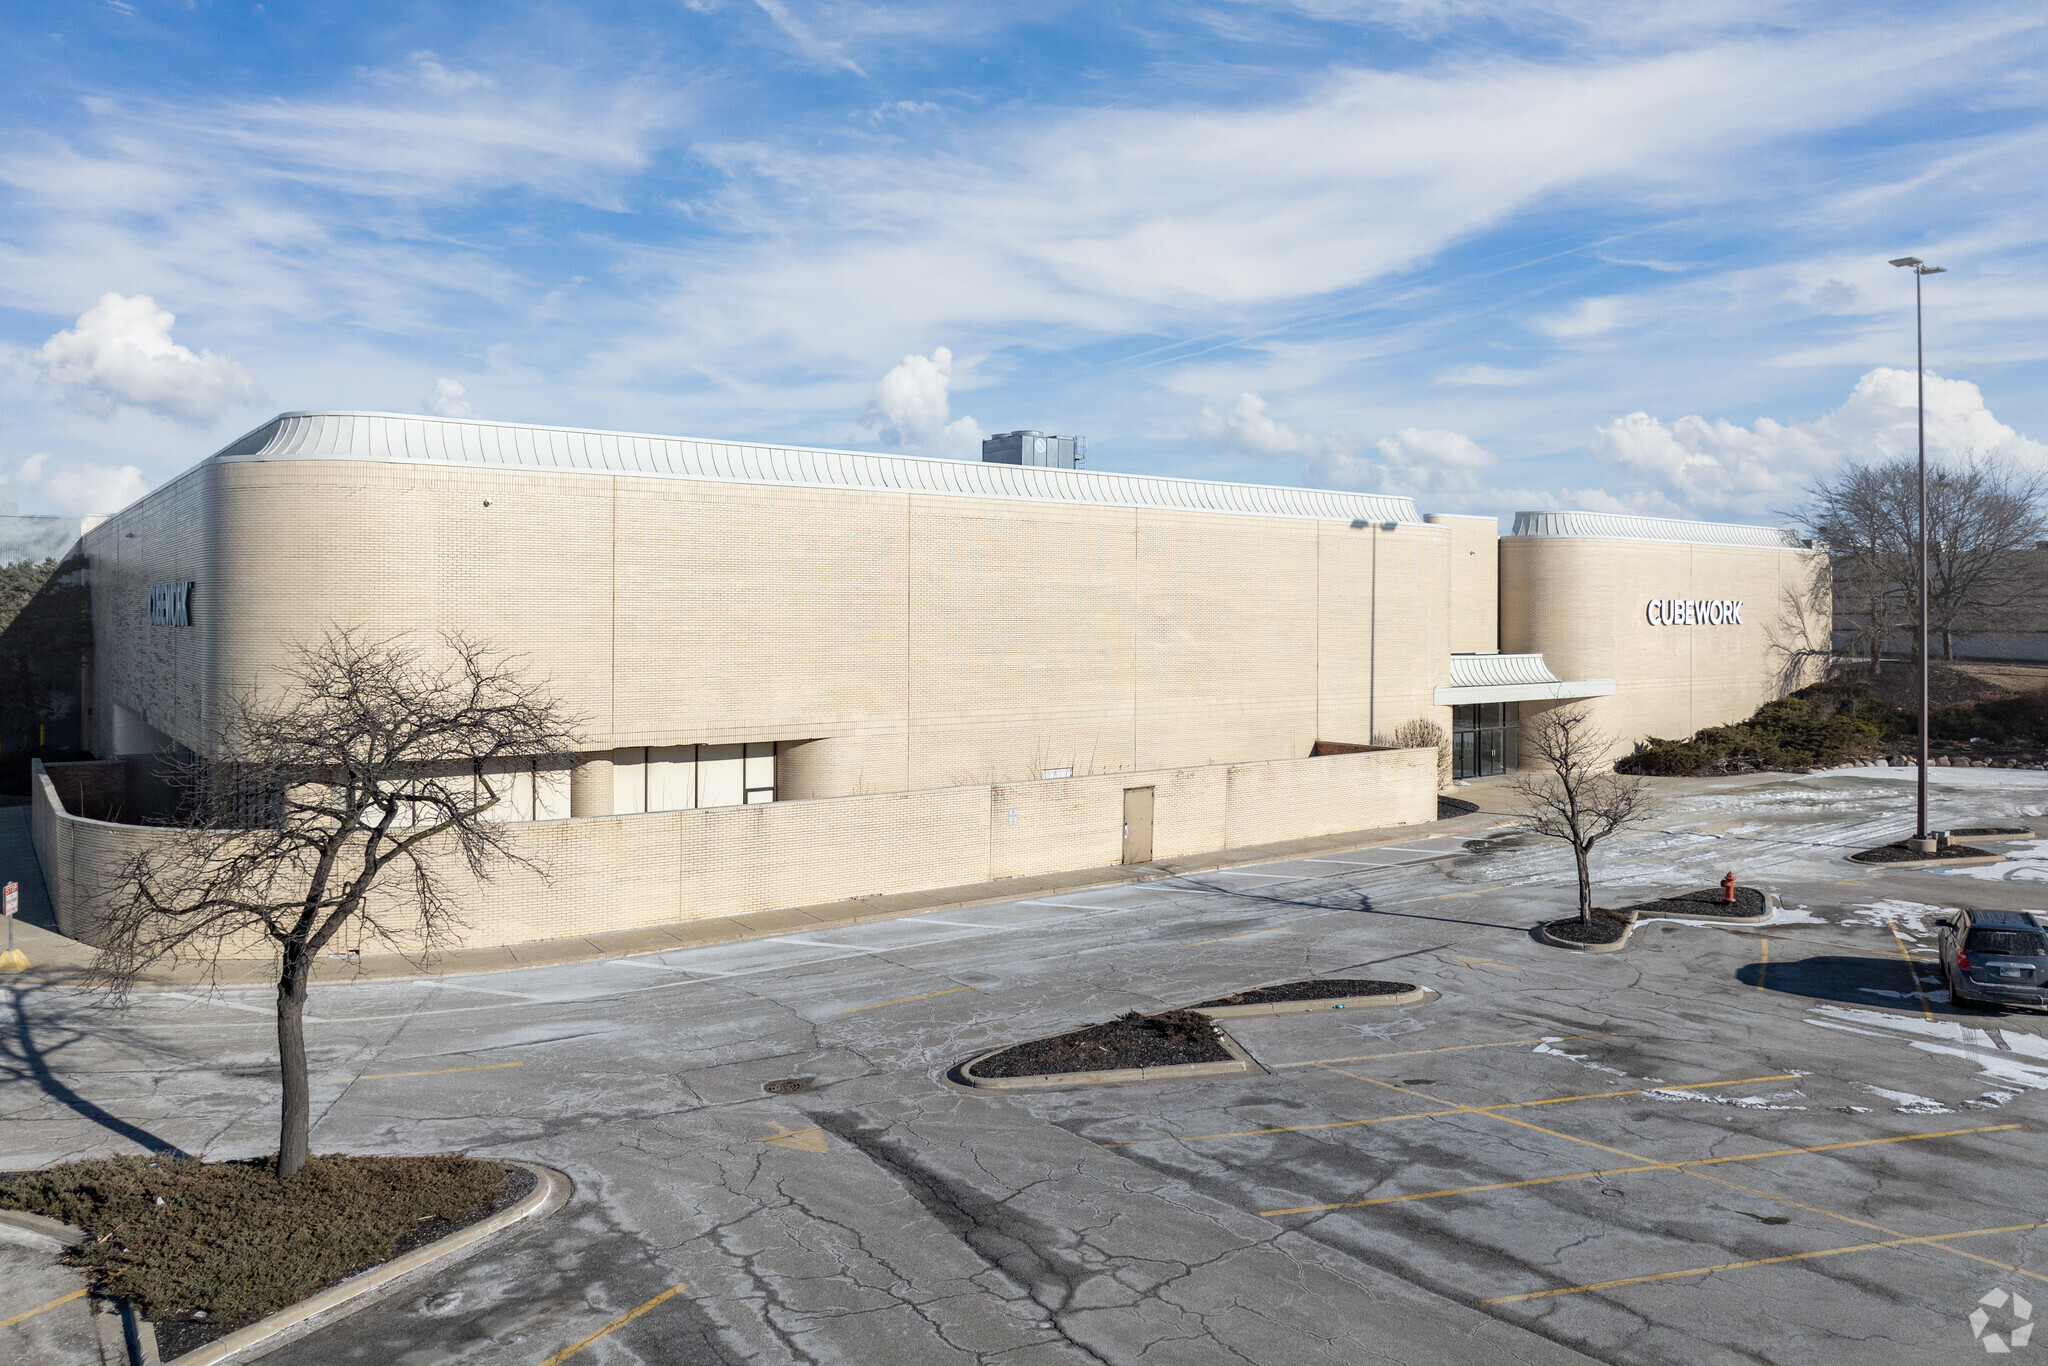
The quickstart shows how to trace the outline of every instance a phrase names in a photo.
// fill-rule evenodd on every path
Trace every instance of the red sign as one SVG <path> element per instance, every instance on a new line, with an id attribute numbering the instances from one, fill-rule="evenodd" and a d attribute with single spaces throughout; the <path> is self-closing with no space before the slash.
<path id="1" fill-rule="evenodd" d="M 7 882 L 4 889 L 4 913 L 6 917 L 12 918 L 17 914 L 19 906 L 19 893 L 18 882 Z"/>

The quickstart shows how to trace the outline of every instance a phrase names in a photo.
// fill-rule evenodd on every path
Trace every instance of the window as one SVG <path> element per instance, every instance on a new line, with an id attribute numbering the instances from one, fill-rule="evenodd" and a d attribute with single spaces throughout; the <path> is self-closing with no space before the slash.
<path id="1" fill-rule="evenodd" d="M 1453 708 L 1452 744 L 1454 777 L 1461 778 L 1486 776 L 1514 771 L 1517 763 L 1519 742 L 1518 705 L 1510 703 L 1489 703 Z"/>
<path id="2" fill-rule="evenodd" d="M 1979 954 L 2031 957 L 2048 955 L 2048 944 L 2040 932 L 2021 930 L 1975 928 L 1968 934 L 1965 948 L 1968 953 Z"/>

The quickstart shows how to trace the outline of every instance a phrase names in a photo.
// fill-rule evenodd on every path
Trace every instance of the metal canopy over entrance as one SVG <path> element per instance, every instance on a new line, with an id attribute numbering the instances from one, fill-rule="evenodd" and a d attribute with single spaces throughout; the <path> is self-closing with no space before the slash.
<path id="1" fill-rule="evenodd" d="M 1451 685 L 1436 687 L 1434 694 L 1435 705 L 1459 707 L 1475 704 L 1570 699 L 1611 695 L 1616 691 L 1613 679 L 1561 680 L 1545 664 L 1541 653 L 1499 654 L 1452 654 L 1450 658 Z"/>

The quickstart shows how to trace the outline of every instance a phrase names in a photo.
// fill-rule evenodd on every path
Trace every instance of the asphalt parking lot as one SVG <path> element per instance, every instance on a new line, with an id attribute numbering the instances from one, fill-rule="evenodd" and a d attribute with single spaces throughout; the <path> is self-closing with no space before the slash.
<path id="1" fill-rule="evenodd" d="M 1652 924 L 1620 955 L 1574 955 L 1535 944 L 1527 927 L 1571 904 L 1568 861 L 1481 813 L 1372 850 L 713 947 L 518 972 L 315 988 L 315 1149 L 516 1155 L 569 1173 L 577 1193 L 553 1218 L 268 1358 L 277 1362 L 1259 1362 L 1932 1362 L 1983 1358 L 1988 1334 L 2028 1352 L 2020 1303 L 2048 1302 L 2047 1016 L 1955 1009 L 1930 972 L 1936 914 L 1963 904 L 2048 908 L 2048 839 L 2012 845 L 2010 863 L 1939 873 L 1871 872 L 1841 855 L 1898 835 L 1911 790 L 1894 777 L 1854 773 L 1675 787 L 1654 826 L 1596 859 L 1601 901 L 1614 904 L 1717 881 L 1727 867 L 1784 900 L 1769 927 Z M 13 1168 L 161 1143 L 216 1157 L 274 1147 L 273 1035 L 263 992 L 149 993 L 122 1010 L 40 988 L 12 993 L 0 1160 Z M 1416 1007 L 1230 1021 L 1261 1071 L 1241 1078 L 986 1095 L 949 1086 L 945 1070 L 974 1052 L 1092 1021 L 1312 974 L 1399 977 L 1437 993 Z M 39 1254 L 0 1245 L 1 1310 L 0 1359 L 92 1362 L 82 1299 L 32 1313 L 77 1283 Z M 2045 776 L 1967 770 L 1937 786 L 1937 825 L 2048 817 Z"/>

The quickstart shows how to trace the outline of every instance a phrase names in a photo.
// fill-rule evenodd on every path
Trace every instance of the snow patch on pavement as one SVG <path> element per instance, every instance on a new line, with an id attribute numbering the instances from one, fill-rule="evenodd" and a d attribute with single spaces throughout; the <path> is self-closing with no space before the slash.
<path id="1" fill-rule="evenodd" d="M 1872 1094 L 1897 1103 L 1894 1108 L 1899 1113 L 1921 1115 L 1948 1114 L 1955 1113 L 1952 1109 L 1932 1099 L 1908 1092 L 1891 1090 L 1886 1088 L 1866 1084 L 1863 1089 Z"/>
<path id="2" fill-rule="evenodd" d="M 1895 926 L 1901 937 L 1911 940 L 1939 937 L 1939 925 L 1934 922 L 1954 913 L 1959 908 L 1951 906 L 1937 906 L 1900 899 L 1887 899 L 1852 907 L 1840 923 L 1845 926 L 1863 926 L 1885 929 Z"/>
<path id="3" fill-rule="evenodd" d="M 1733 1096 L 1722 1094 L 1708 1094 L 1680 1087 L 1668 1087 L 1643 1092 L 1647 1097 L 1662 1100 L 1681 1100 L 1759 1110 L 1787 1111 L 1808 1109 L 1803 1105 L 1779 1103 L 1790 1100 L 1805 1098 L 1802 1091 L 1795 1090 L 1776 1093 L 1766 1096 Z"/>
<path id="4" fill-rule="evenodd" d="M 1587 1054 L 1575 1054 L 1550 1046 L 1563 1041 L 1561 1037 L 1547 1037 L 1532 1050 L 1534 1053 L 1558 1057 L 1575 1062 L 1587 1068 L 1618 1077 L 1626 1077 L 1630 1075 L 1623 1070 L 1590 1062 Z"/>

